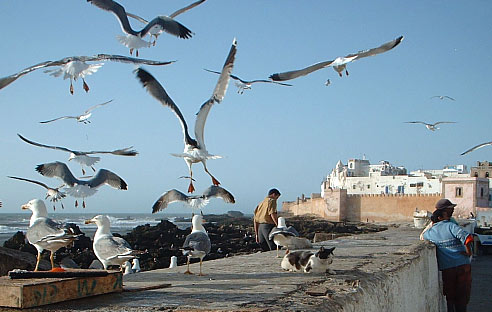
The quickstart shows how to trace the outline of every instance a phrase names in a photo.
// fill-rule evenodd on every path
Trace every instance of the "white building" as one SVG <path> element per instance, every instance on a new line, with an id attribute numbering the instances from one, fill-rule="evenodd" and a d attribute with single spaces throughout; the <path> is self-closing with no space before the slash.
<path id="1" fill-rule="evenodd" d="M 380 161 L 379 164 L 371 165 L 367 159 L 349 159 L 346 166 L 339 161 L 331 172 L 322 183 L 321 188 L 321 195 L 323 198 L 325 186 L 334 189 L 346 189 L 348 194 L 433 194 L 442 192 L 442 188 L 441 181 L 443 177 L 450 176 L 458 176 L 466 172 L 466 166 L 462 165 L 454 166 L 448 166 L 441 170 L 422 170 L 411 172 L 411 174 L 407 174 L 407 170 L 403 167 L 396 167 L 392 165 L 387 161 Z"/>

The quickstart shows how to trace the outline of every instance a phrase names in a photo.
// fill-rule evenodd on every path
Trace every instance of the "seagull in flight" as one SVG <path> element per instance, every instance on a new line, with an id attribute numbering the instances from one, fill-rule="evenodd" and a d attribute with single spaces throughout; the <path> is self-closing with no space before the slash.
<path id="1" fill-rule="evenodd" d="M 90 167 L 95 173 L 94 164 L 100 161 L 100 157 L 88 156 L 91 154 L 110 154 L 124 156 L 135 156 L 139 153 L 135 150 L 131 150 L 132 147 L 123 148 L 111 151 L 89 151 L 87 152 L 74 150 L 63 147 L 46 145 L 35 142 L 28 139 L 19 134 L 18 135 L 21 139 L 27 143 L 37 146 L 51 149 L 64 151 L 70 153 L 69 161 L 73 160 L 81 165 L 82 169 L 82 174 L 86 175 L 85 174 L 84 166 Z"/>
<path id="2" fill-rule="evenodd" d="M 41 182 L 24 178 L 12 176 L 7 176 L 10 178 L 37 184 L 47 189 L 46 195 L 45 199 L 50 201 L 53 202 L 53 209 L 56 210 L 55 203 L 58 201 L 60 201 L 62 209 L 64 209 L 64 206 L 61 200 L 66 197 L 66 194 L 62 191 L 59 189 L 64 186 L 63 185 L 60 187 L 56 188 L 52 188 Z"/>
<path id="3" fill-rule="evenodd" d="M 432 131 L 434 131 L 439 129 L 441 129 L 437 127 L 438 124 L 453 123 L 457 123 L 455 122 L 447 121 L 443 121 L 437 122 L 432 124 L 420 121 L 410 121 L 404 123 L 420 124 L 424 124 L 426 128 Z"/>
<path id="4" fill-rule="evenodd" d="M 207 0 L 199 0 L 187 6 L 176 11 L 168 16 L 168 17 L 173 19 L 180 14 L 185 12 L 197 6 L 206 1 Z M 163 27 L 155 26 L 151 28 L 150 29 L 147 34 L 155 38 L 151 45 L 155 46 L 158 36 L 164 31 Z M 146 20 L 138 15 L 127 12 L 127 16 L 133 18 L 146 25 L 150 22 Z"/>
<path id="5" fill-rule="evenodd" d="M 447 99 L 455 101 L 455 99 L 449 96 L 445 95 L 437 95 L 433 96 L 429 99 L 437 98 L 441 100 Z"/>
<path id="6" fill-rule="evenodd" d="M 339 75 L 341 77 L 344 70 L 346 75 L 350 75 L 349 74 L 346 68 L 346 65 L 351 62 L 362 58 L 375 55 L 386 52 L 392 49 L 401 43 L 404 37 L 401 36 L 378 47 L 371 49 L 362 51 L 342 57 L 337 57 L 336 59 L 328 61 L 320 62 L 302 69 L 280 73 L 272 74 L 269 78 L 275 81 L 283 81 L 292 79 L 300 77 L 306 75 L 323 68 L 328 67 L 332 67 Z"/>
<path id="7" fill-rule="evenodd" d="M 85 208 L 85 198 L 93 195 L 97 192 L 97 188 L 104 184 L 107 184 L 116 189 L 123 190 L 127 190 L 127 183 L 115 173 L 105 169 L 99 169 L 93 178 L 86 180 L 81 180 L 74 177 L 66 164 L 56 161 L 58 162 L 47 163 L 36 166 L 36 170 L 42 175 L 48 177 L 56 177 L 63 181 L 66 187 L 66 193 L 72 197 L 83 198 L 82 206 Z M 78 203 L 76 199 L 75 203 L 75 207 L 78 207 Z"/>
<path id="8" fill-rule="evenodd" d="M 219 185 L 220 183 L 208 170 L 206 166 L 206 160 L 211 159 L 221 158 L 220 156 L 209 154 L 204 143 L 204 128 L 207 117 L 210 110 L 215 103 L 220 103 L 225 96 L 233 66 L 237 49 L 237 40 L 234 38 L 232 45 L 223 67 L 221 74 L 211 97 L 204 102 L 197 114 L 194 128 L 196 139 L 191 138 L 188 132 L 188 126 L 181 112 L 162 86 L 150 73 L 140 68 L 135 71 L 137 77 L 148 92 L 165 107 L 169 107 L 173 111 L 180 121 L 184 137 L 184 152 L 181 154 L 171 154 L 174 156 L 183 158 L 188 166 L 190 183 L 188 189 L 189 194 L 194 192 L 192 168 L 192 164 L 202 162 L 205 171 L 211 177 L 213 185 Z"/>
<path id="9" fill-rule="evenodd" d="M 88 119 L 90 118 L 92 114 L 92 110 L 107 104 L 113 101 L 114 100 L 110 100 L 110 101 L 95 105 L 87 109 L 83 114 L 76 116 L 64 116 L 49 120 L 45 121 L 44 121 L 39 122 L 44 124 L 59 120 L 66 119 L 74 119 L 78 122 L 86 124 L 90 123 L 92 122 Z"/>
<path id="10" fill-rule="evenodd" d="M 285 86 L 293 86 L 290 84 L 282 83 L 274 81 L 268 80 L 249 80 L 251 81 L 244 80 L 236 76 L 231 74 L 230 77 L 231 78 L 237 81 L 235 84 L 238 88 L 238 92 L 239 94 L 243 94 L 244 90 L 250 90 L 252 86 L 252 84 L 257 83 L 273 83 Z M 220 75 L 221 73 L 216 71 L 205 69 L 203 70 Z"/>
<path id="11" fill-rule="evenodd" d="M 58 66 L 60 68 L 45 70 L 44 72 L 56 77 L 63 75 L 64 80 L 68 78 L 70 79 L 70 93 L 73 94 L 73 81 L 75 81 L 79 78 L 81 78 L 83 82 L 83 87 L 86 92 L 90 91 L 85 79 L 85 77 L 96 72 L 105 63 L 87 64 L 87 62 L 106 61 L 112 61 L 135 64 L 158 65 L 167 65 L 175 62 L 173 61 L 167 61 L 165 62 L 134 58 L 117 55 L 98 54 L 93 56 L 76 56 L 66 57 L 56 61 L 46 61 L 26 68 L 17 73 L 1 78 L 0 79 L 0 90 L 24 75 L 41 68 L 52 67 Z"/>
<path id="12" fill-rule="evenodd" d="M 175 189 L 170 190 L 161 195 L 157 201 L 154 204 L 152 208 L 152 213 L 155 213 L 159 211 L 163 210 L 170 204 L 176 202 L 183 202 L 194 208 L 201 208 L 208 204 L 209 200 L 214 197 L 223 199 L 227 203 L 235 203 L 234 196 L 230 192 L 223 188 L 219 186 L 212 185 L 203 192 L 202 195 L 188 196 L 181 192 Z"/>
<path id="13" fill-rule="evenodd" d="M 492 142 L 484 142 L 486 143 L 482 143 L 473 147 L 462 153 L 459 155 L 464 155 L 481 148 L 489 145 L 492 145 Z"/>
<path id="14" fill-rule="evenodd" d="M 120 24 L 122 31 L 126 33 L 126 36 L 119 36 L 118 40 L 130 49 L 130 54 L 132 54 L 134 49 L 138 58 L 138 48 L 149 47 L 150 43 L 141 38 L 145 37 L 152 28 L 153 32 L 164 31 L 170 34 L 183 39 L 191 38 L 193 34 L 189 29 L 172 18 L 167 16 L 158 16 L 146 24 L 144 28 L 139 31 L 134 30 L 130 25 L 127 14 L 124 7 L 118 3 L 112 0 L 86 0 L 101 9 L 112 13 L 116 16 Z"/>

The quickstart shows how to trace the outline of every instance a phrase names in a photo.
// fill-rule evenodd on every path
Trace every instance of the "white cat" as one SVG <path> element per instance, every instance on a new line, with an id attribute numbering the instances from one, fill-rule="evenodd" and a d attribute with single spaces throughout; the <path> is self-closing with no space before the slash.
<path id="1" fill-rule="evenodd" d="M 302 270 L 307 273 L 323 273 L 327 272 L 330 274 L 336 274 L 329 266 L 333 261 L 333 253 L 334 247 L 328 249 L 324 249 L 324 247 L 320 247 L 320 248 L 317 252 L 307 251 L 297 251 L 291 252 L 287 250 L 286 254 L 282 260 L 281 266 L 284 270 L 295 271 L 300 271 Z"/>

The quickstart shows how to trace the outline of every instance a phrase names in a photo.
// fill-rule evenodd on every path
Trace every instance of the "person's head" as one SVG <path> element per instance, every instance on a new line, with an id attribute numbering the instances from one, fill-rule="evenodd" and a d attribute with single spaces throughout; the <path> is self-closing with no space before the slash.
<path id="1" fill-rule="evenodd" d="M 443 198 L 444 199 L 441 199 L 437 202 L 435 207 L 436 209 L 435 213 L 439 221 L 444 220 L 449 220 L 454 212 L 454 207 L 457 206 L 447 199 Z"/>
<path id="2" fill-rule="evenodd" d="M 280 196 L 281 195 L 278 189 L 274 188 L 270 189 L 268 193 L 268 197 L 275 199 L 278 199 Z"/>

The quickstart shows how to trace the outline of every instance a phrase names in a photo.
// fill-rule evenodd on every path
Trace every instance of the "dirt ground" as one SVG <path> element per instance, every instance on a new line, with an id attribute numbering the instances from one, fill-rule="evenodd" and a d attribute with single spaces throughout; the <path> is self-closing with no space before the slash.
<path id="1" fill-rule="evenodd" d="M 481 255 L 474 258 L 472 262 L 472 288 L 470 302 L 467 307 L 467 311 L 472 312 L 487 312 L 492 311 L 492 257 L 491 253 L 486 255 Z"/>

